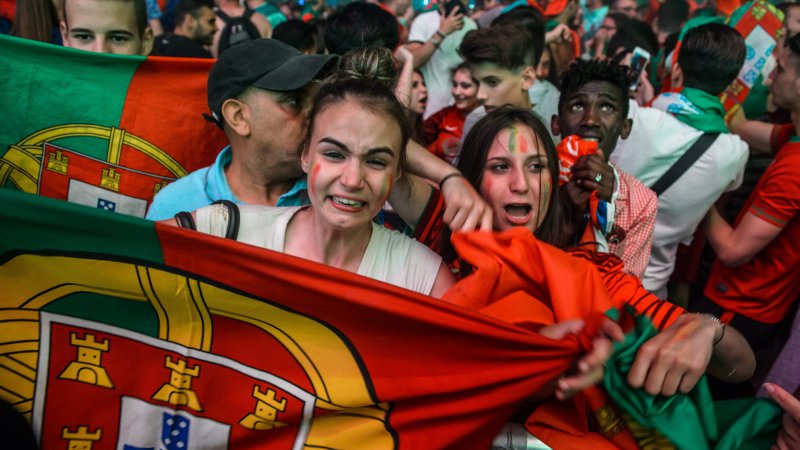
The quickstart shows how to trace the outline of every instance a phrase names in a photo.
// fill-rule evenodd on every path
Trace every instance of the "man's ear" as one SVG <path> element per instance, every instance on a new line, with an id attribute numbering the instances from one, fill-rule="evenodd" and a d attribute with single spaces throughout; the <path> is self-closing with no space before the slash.
<path id="1" fill-rule="evenodd" d="M 560 119 L 558 115 L 554 114 L 552 117 L 551 122 L 551 130 L 554 136 L 558 136 L 561 134 L 560 129 Z"/>
<path id="2" fill-rule="evenodd" d="M 633 125 L 633 120 L 629 118 L 623 120 L 621 129 L 620 134 L 620 138 L 625 139 L 629 136 Z"/>
<path id="3" fill-rule="evenodd" d="M 228 99 L 223 104 L 221 110 L 223 119 L 230 129 L 242 137 L 249 137 L 251 133 L 251 129 L 249 121 L 249 112 L 247 104 L 238 99 Z"/>
<path id="4" fill-rule="evenodd" d="M 309 151 L 308 147 L 304 143 L 301 151 L 300 160 L 301 168 L 304 173 L 309 174 L 311 169 L 310 165 L 309 156 Z"/>
<path id="5" fill-rule="evenodd" d="M 683 79 L 682 70 L 680 67 L 679 63 L 675 62 L 672 69 L 670 74 L 671 80 L 671 86 L 674 90 L 683 86 Z"/>
<path id="6" fill-rule="evenodd" d="M 536 81 L 536 71 L 534 67 L 530 66 L 526 66 L 522 71 L 522 77 L 523 81 L 522 84 L 522 88 L 527 91 L 533 86 Z"/>
<path id="7" fill-rule="evenodd" d="M 141 54 L 144 56 L 148 56 L 152 50 L 154 41 L 154 33 L 151 27 L 147 26 L 142 35 L 142 50 Z"/>
<path id="8" fill-rule="evenodd" d="M 194 35 L 194 32 L 197 27 L 198 22 L 192 14 L 187 14 L 184 19 L 184 22 L 181 27 L 184 34 L 190 37 Z"/>

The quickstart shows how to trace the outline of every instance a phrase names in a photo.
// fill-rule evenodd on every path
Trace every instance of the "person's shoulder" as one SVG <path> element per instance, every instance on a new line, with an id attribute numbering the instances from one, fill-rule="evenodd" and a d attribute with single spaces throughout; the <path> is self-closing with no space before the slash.
<path id="1" fill-rule="evenodd" d="M 301 209 L 301 207 L 281 207 L 261 205 L 242 204 L 238 206 L 240 222 L 246 229 L 265 229 L 279 223 L 288 224 L 295 213 Z"/>
<path id="2" fill-rule="evenodd" d="M 411 23 L 409 30 L 408 43 L 423 43 L 429 39 L 435 33 L 439 26 L 440 22 L 440 17 L 438 11 L 432 10 L 418 15 Z"/>
<path id="3" fill-rule="evenodd" d="M 793 161 L 800 158 L 800 140 L 798 141 L 790 141 L 785 143 L 776 153 L 775 158 L 776 162 L 788 158 Z M 797 139 L 794 136 L 793 139 Z"/>
<path id="4" fill-rule="evenodd" d="M 205 192 L 206 176 L 211 166 L 197 170 L 184 177 L 177 179 L 160 190 L 153 200 L 148 210 L 146 218 L 150 220 L 163 220 L 174 217 L 175 214 L 184 211 L 190 212 L 207 205 L 214 200 L 208 199 Z"/>
<path id="5" fill-rule="evenodd" d="M 470 112 L 467 116 L 466 120 L 472 122 L 476 122 L 482 118 L 487 115 L 487 114 L 486 110 L 484 106 L 479 106 Z"/>
<path id="6" fill-rule="evenodd" d="M 738 134 L 730 133 L 725 133 L 719 135 L 718 140 L 720 141 L 719 146 L 722 150 L 720 153 L 730 160 L 742 160 L 746 161 L 749 156 L 749 146 Z"/>
<path id="7" fill-rule="evenodd" d="M 634 121 L 634 127 L 639 123 L 645 126 L 655 128 L 667 126 L 679 128 L 686 128 L 692 130 L 696 130 L 677 119 L 671 114 L 661 109 L 650 106 L 639 106 L 635 101 L 631 100 L 631 115 Z"/>
<path id="8" fill-rule="evenodd" d="M 251 216 L 255 217 L 259 216 L 272 217 L 291 216 L 304 207 L 298 206 L 274 206 L 262 205 L 242 204 L 238 206 L 239 211 L 242 216 Z"/>
<path id="9" fill-rule="evenodd" d="M 478 29 L 478 25 L 476 21 L 469 17 L 464 17 L 464 25 L 463 29 L 465 33 L 473 30 Z"/>
<path id="10" fill-rule="evenodd" d="M 417 23 L 418 21 L 423 22 L 427 22 L 440 20 L 440 15 L 437 9 L 431 9 L 431 10 L 423 12 L 415 17 L 412 23 L 413 27 L 413 23 Z"/>
<path id="11" fill-rule="evenodd" d="M 205 58 L 210 58 L 213 56 L 203 46 L 188 37 L 171 34 L 166 34 L 156 38 L 151 55 L 156 56 L 184 57 Z"/>
<path id="12" fill-rule="evenodd" d="M 411 30 L 423 28 L 427 28 L 432 26 L 436 26 L 441 20 L 441 16 L 437 10 L 434 9 L 429 11 L 422 13 L 415 17 L 411 24 L 410 28 Z"/>

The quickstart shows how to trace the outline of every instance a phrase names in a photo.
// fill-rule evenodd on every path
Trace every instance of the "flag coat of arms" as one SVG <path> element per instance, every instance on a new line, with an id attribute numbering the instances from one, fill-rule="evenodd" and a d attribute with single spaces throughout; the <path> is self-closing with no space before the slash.
<path id="1" fill-rule="evenodd" d="M 757 83 L 768 77 L 770 72 L 775 65 L 773 54 L 776 45 L 784 36 L 786 32 L 783 26 L 783 20 L 784 14 L 773 5 L 764 0 L 757 0 L 746 4 L 736 10 L 727 21 L 728 25 L 739 31 L 745 40 L 746 50 L 746 57 L 738 76 L 720 96 L 728 120 L 737 112 Z"/>
<path id="2" fill-rule="evenodd" d="M 0 110 L 7 112 L 0 126 L 0 186 L 74 202 L 106 210 L 142 217 L 155 194 L 166 184 L 212 162 L 227 141 L 221 130 L 203 119 L 202 114 L 207 111 L 206 82 L 213 60 L 203 60 L 98 54 L 0 35 L 0 87 L 4 93 L 0 102 Z"/>
<path id="3" fill-rule="evenodd" d="M 528 330 L 406 290 L 298 258 L 144 220 L 0 188 L 0 295 L 0 395 L 28 417 L 43 448 L 138 449 L 249 448 L 485 448 L 522 399 L 529 398 L 569 368 L 588 346 L 588 334 L 554 342 Z"/>

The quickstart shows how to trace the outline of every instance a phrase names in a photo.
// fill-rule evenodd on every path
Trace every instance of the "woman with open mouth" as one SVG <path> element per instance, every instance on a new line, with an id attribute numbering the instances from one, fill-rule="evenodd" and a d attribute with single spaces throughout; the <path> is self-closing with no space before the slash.
<path id="1" fill-rule="evenodd" d="M 705 372 L 723 381 L 738 382 L 749 379 L 755 369 L 755 358 L 746 341 L 736 330 L 702 314 L 688 314 L 680 307 L 661 300 L 644 290 L 639 279 L 622 271 L 622 264 L 616 256 L 596 253 L 585 248 L 568 248 L 568 235 L 562 218 L 566 207 L 562 204 L 564 193 L 554 186 L 559 174 L 559 163 L 555 146 L 546 127 L 534 113 L 524 109 L 498 108 L 480 120 L 465 138 L 458 166 L 462 175 L 478 190 L 493 212 L 493 229 L 500 232 L 520 227 L 530 230 L 538 240 L 566 250 L 571 255 L 560 269 L 567 280 L 570 272 L 589 264 L 599 271 L 611 297 L 618 309 L 630 304 L 638 313 L 646 315 L 661 332 L 645 344 L 648 355 L 637 358 L 628 376 L 629 385 L 645 389 L 651 395 L 672 395 L 679 391 L 685 393 L 690 391 Z M 416 237 L 441 253 L 459 278 L 471 274 L 471 267 L 459 258 L 450 242 L 450 232 L 439 215 L 431 215 L 426 223 L 418 223 L 418 229 L 437 230 Z M 433 195 L 424 217 L 430 211 L 440 211 L 441 195 Z M 432 189 L 422 184 L 416 184 L 415 189 Z"/>
<path id="2" fill-rule="evenodd" d="M 387 200 L 393 185 L 404 183 L 405 153 L 411 127 L 406 110 L 399 102 L 390 88 L 372 74 L 377 70 L 369 49 L 363 53 L 363 67 L 354 62 L 348 71 L 336 72 L 319 87 L 308 117 L 308 126 L 300 158 L 301 169 L 306 173 L 310 205 L 297 207 L 276 207 L 249 205 L 215 204 L 198 210 L 191 214 L 198 231 L 236 240 L 332 266 L 438 298 L 454 283 L 454 278 L 440 256 L 425 246 L 402 234 L 379 225 L 373 221 Z M 239 222 L 236 233 L 230 228 L 233 222 Z M 392 64 L 391 53 L 386 52 L 387 64 Z"/>

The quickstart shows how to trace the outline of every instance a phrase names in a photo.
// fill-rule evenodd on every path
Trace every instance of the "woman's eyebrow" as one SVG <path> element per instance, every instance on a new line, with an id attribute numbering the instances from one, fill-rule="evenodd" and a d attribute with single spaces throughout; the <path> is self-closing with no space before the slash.
<path id="1" fill-rule="evenodd" d="M 331 137 L 324 137 L 319 140 L 320 144 L 321 143 L 323 142 L 328 143 L 340 148 L 341 149 L 348 152 L 350 151 L 348 147 L 343 143 Z"/>
<path id="2" fill-rule="evenodd" d="M 379 147 L 371 149 L 367 151 L 367 155 L 369 156 L 380 153 L 384 153 L 389 155 L 394 158 L 395 157 L 395 153 L 393 152 L 391 148 L 387 147 L 383 146 L 385 147 Z"/>

